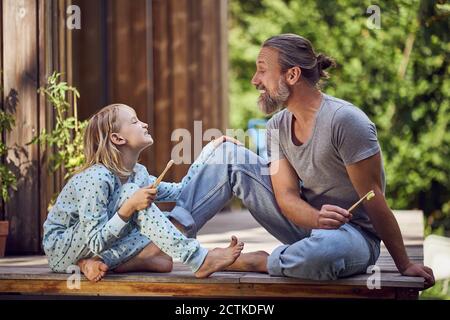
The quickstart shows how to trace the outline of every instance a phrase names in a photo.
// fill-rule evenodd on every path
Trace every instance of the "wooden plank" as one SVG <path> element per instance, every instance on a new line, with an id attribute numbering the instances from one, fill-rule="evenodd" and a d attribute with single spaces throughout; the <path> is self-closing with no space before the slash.
<path id="1" fill-rule="evenodd" d="M 396 295 L 395 299 L 400 300 L 418 300 L 419 296 L 419 291 L 411 288 L 396 288 Z"/>
<path id="2" fill-rule="evenodd" d="M 39 61 L 39 87 L 45 86 L 48 76 L 53 71 L 52 42 L 52 2 L 44 1 L 38 1 L 39 22 L 38 20 L 38 43 L 39 47 L 38 51 Z M 39 214 L 40 220 L 39 243 L 42 243 L 43 233 L 43 225 L 47 217 L 48 209 L 48 205 L 56 191 L 57 185 L 55 179 L 55 174 L 51 173 L 49 169 L 48 159 L 53 150 L 39 145 L 39 163 L 38 167 L 39 173 L 38 185 L 40 202 Z M 53 126 L 54 114 L 52 106 L 47 103 L 45 96 L 41 94 L 38 98 L 39 110 L 39 133 L 44 129 L 50 131 Z"/>
<path id="3" fill-rule="evenodd" d="M 151 124 L 153 136 L 155 142 L 150 151 L 155 155 L 155 163 L 150 171 L 150 173 L 156 176 L 162 172 L 168 162 L 171 158 L 172 145 L 171 138 L 173 127 L 173 119 L 172 115 L 176 110 L 172 102 L 173 97 L 172 92 L 172 87 L 173 68 L 171 63 L 172 59 L 171 40 L 171 15 L 168 1 L 162 0 L 152 1 L 153 39 L 153 88 L 154 122 Z M 172 210 L 173 204 L 167 203 L 159 203 L 158 206 L 161 210 Z M 165 181 L 174 181 L 175 177 L 174 170 L 171 169 L 165 176 Z"/>
<path id="4" fill-rule="evenodd" d="M 96 1 L 84 0 L 77 0 L 73 2 L 80 7 L 82 13 L 81 30 L 74 31 L 73 38 L 73 84 L 80 90 L 79 111 L 80 119 L 87 119 L 94 113 L 107 104 L 108 71 L 106 65 L 106 55 L 105 20 L 105 10 L 106 2 L 103 0 Z"/>
<path id="5" fill-rule="evenodd" d="M 222 272 L 215 273 L 212 277 L 205 279 L 196 279 L 190 271 L 177 263 L 171 273 L 133 273 L 124 275 L 111 273 L 104 280 L 119 282 L 125 281 L 130 282 L 136 281 L 145 282 L 178 282 L 183 283 L 187 282 L 200 283 L 222 282 L 225 283 L 238 283 L 283 284 L 326 285 L 332 283 L 333 285 L 350 286 L 366 286 L 369 278 L 372 274 L 361 274 L 346 278 L 342 278 L 334 281 L 315 281 L 302 279 L 283 277 L 273 277 L 266 274 L 256 273 Z M 68 275 L 64 274 L 52 273 L 48 267 L 42 266 L 38 267 L 30 266 L 17 267 L 13 268 L 6 266 L 0 266 L 0 279 L 31 279 L 36 280 L 55 279 L 59 280 L 63 279 L 67 279 Z M 420 289 L 423 288 L 423 279 L 419 277 L 410 277 L 402 276 L 397 272 L 381 272 L 380 277 L 381 287 L 403 287 Z"/>
<path id="6" fill-rule="evenodd" d="M 228 54 L 228 0 L 219 0 L 220 7 L 219 8 L 219 23 L 218 27 L 220 36 L 218 37 L 219 41 L 219 48 L 220 78 L 220 100 L 218 108 L 219 108 L 221 113 L 220 118 L 220 126 L 221 130 L 225 130 L 229 128 L 229 112 L 230 112 L 228 99 L 229 95 L 228 78 L 229 59 Z"/>
<path id="7" fill-rule="evenodd" d="M 0 98 L 0 110 L 4 110 L 4 105 L 3 92 L 4 88 L 3 77 L 3 0 L 0 0 Z M 5 210 L 4 203 L 3 199 L 0 199 L 0 220 L 5 220 Z M 1 141 L 4 142 L 4 138 L 3 133 L 0 137 Z M 1 162 L 4 159 L 0 159 Z"/>
<path id="8" fill-rule="evenodd" d="M 355 275 L 351 277 L 338 279 L 331 281 L 317 281 L 283 277 L 273 277 L 263 274 L 251 273 L 247 273 L 240 277 L 240 282 L 243 283 L 262 283 L 260 284 L 269 283 L 303 284 L 316 285 L 326 285 L 332 283 L 333 285 L 350 286 L 366 286 L 368 278 L 372 275 L 368 274 Z M 392 273 L 382 272 L 380 275 L 380 281 L 381 287 L 396 287 L 419 288 L 423 288 L 423 279 L 419 277 L 410 277 L 402 276 L 397 273 Z"/>
<path id="9" fill-rule="evenodd" d="M 203 131 L 214 127 L 214 123 L 211 114 L 211 109 L 214 105 L 213 100 L 213 96 L 211 90 L 211 83 L 213 82 L 213 78 L 211 72 L 213 60 L 213 46 L 214 42 L 213 38 L 214 34 L 212 32 L 214 25 L 213 17 L 211 15 L 213 5 L 213 1 L 205 0 L 199 0 L 202 4 L 202 27 L 200 35 L 201 39 L 201 60 L 203 64 L 201 81 L 199 85 L 202 98 L 203 118 Z"/>
<path id="10" fill-rule="evenodd" d="M 173 40 L 170 42 L 171 58 L 172 77 L 171 80 L 171 91 L 173 107 L 173 125 L 172 130 L 181 129 L 188 129 L 192 136 L 193 130 L 191 113 L 189 107 L 188 64 L 188 49 L 189 45 L 188 40 L 188 18 L 187 14 L 188 10 L 188 4 L 187 0 L 169 0 L 170 20 L 170 38 Z M 189 168 L 189 164 L 181 164 L 177 163 L 177 159 L 174 159 L 178 165 L 174 166 L 172 170 L 174 180 L 177 181 L 181 180 Z M 190 137 L 184 137 L 181 139 L 186 139 Z"/>
<path id="11" fill-rule="evenodd" d="M 267 297 L 300 298 L 350 298 L 354 299 L 371 298 L 394 299 L 396 292 L 391 288 L 385 288 L 378 290 L 370 290 L 365 287 L 345 287 L 329 285 L 321 286 L 273 284 L 274 285 L 260 284 L 220 283 L 197 284 L 193 283 L 160 283 L 134 282 L 127 283 L 102 281 L 95 284 L 86 281 L 82 281 L 79 289 L 68 289 L 66 280 L 28 280 L 24 281 L 18 280 L 1 280 L 2 292 L 7 293 L 49 294 L 112 296 L 116 296 L 118 291 L 123 296 L 169 297 L 206 297 L 210 298 L 233 297 L 250 297 L 254 298 Z"/>
<path id="12" fill-rule="evenodd" d="M 139 119 L 147 123 L 151 127 L 153 121 L 151 59 L 152 54 L 148 34 L 151 34 L 151 16 L 148 12 L 149 0 L 115 0 L 108 2 L 108 26 L 107 30 L 108 46 L 107 53 L 103 58 L 108 60 L 109 80 L 108 103 L 120 102 L 128 105 L 135 109 Z M 147 149 L 141 156 L 140 162 L 152 170 L 154 165 L 154 153 Z"/>
<path id="13" fill-rule="evenodd" d="M 199 84 L 201 80 L 201 76 L 202 68 L 208 68 L 203 63 L 200 52 L 201 50 L 201 39 L 199 36 L 202 28 L 201 5 L 201 1 L 195 0 L 189 0 L 188 5 L 188 44 L 189 42 L 188 51 L 189 57 L 188 74 L 189 79 L 188 82 L 190 95 L 189 96 L 189 107 L 192 111 L 192 121 L 202 121 L 203 117 L 203 111 L 201 103 L 201 97 L 202 95 Z M 193 155 L 197 157 L 197 154 Z"/>
<path id="14" fill-rule="evenodd" d="M 220 30 L 220 0 L 218 1 L 211 1 L 211 10 L 207 18 L 212 20 L 211 23 L 212 29 L 209 30 L 210 34 L 209 41 L 212 45 L 211 66 L 210 70 L 212 79 L 209 90 L 211 91 L 212 97 L 212 103 L 209 107 L 212 120 L 212 124 L 213 128 L 220 129 L 221 123 L 220 115 L 221 99 L 220 89 L 221 83 L 222 77 L 221 79 L 220 69 L 221 65 L 220 60 L 221 45 Z"/>
<path id="15" fill-rule="evenodd" d="M 3 33 L 3 42 L 8 45 L 3 46 L 3 69 L 5 107 L 15 112 L 16 124 L 12 132 L 6 135 L 6 143 L 10 146 L 21 146 L 10 151 L 9 156 L 11 160 L 11 168 L 18 177 L 18 187 L 21 192 L 11 193 L 11 200 L 6 206 L 6 219 L 10 221 L 10 231 L 7 246 L 7 254 L 28 253 L 36 253 L 40 251 L 39 233 L 40 225 L 39 212 L 35 209 L 39 207 L 39 193 L 37 181 L 38 177 L 37 164 L 39 160 L 38 145 L 26 145 L 36 133 L 38 128 L 38 99 L 36 91 L 39 82 L 38 77 L 38 57 L 37 28 L 38 22 L 36 1 L 25 1 L 19 2 L 12 0 L 4 0 L 3 5 L 3 24 L 8 27 L 8 32 Z"/>
<path id="16" fill-rule="evenodd" d="M 51 43 L 49 47 L 49 52 L 51 64 L 51 70 L 47 76 L 54 72 L 64 73 L 65 71 L 62 67 L 60 62 L 64 57 L 65 53 L 60 51 L 60 33 L 65 30 L 60 30 L 61 19 L 65 19 L 61 15 L 61 11 L 59 8 L 61 4 L 59 0 L 48 2 L 48 4 L 51 7 L 50 12 L 51 16 L 49 18 L 50 30 L 49 36 L 51 39 Z M 61 168 L 55 172 L 53 176 L 54 186 L 55 184 L 55 190 L 61 190 L 64 184 L 64 176 L 65 174 L 63 168 Z M 56 113 L 53 107 L 49 103 L 48 109 L 49 113 L 52 117 L 51 121 L 47 122 L 48 129 L 52 129 L 54 124 L 53 122 Z M 56 151 L 56 147 L 54 147 L 48 150 L 49 154 Z"/>
<path id="17" fill-rule="evenodd" d="M 153 34 L 153 60 L 154 114 L 154 122 L 151 124 L 153 136 L 155 143 L 152 147 L 155 157 L 155 163 L 153 175 L 157 175 L 162 172 L 170 158 L 171 148 L 171 143 L 170 139 L 171 133 L 171 107 L 170 80 L 172 71 L 170 63 L 169 34 L 169 23 L 168 2 L 164 0 L 157 0 L 152 2 Z M 166 175 L 165 181 L 173 181 L 173 174 L 170 170 Z"/>

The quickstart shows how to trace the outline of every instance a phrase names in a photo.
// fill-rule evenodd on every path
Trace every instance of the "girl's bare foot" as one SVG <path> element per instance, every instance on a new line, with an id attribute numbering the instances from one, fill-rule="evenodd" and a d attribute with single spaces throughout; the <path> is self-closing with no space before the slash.
<path id="1" fill-rule="evenodd" d="M 238 239 L 234 236 L 232 236 L 232 239 L 228 248 L 216 248 L 209 251 L 203 263 L 197 272 L 194 273 L 197 278 L 205 278 L 211 275 L 212 273 L 223 270 L 234 262 L 239 256 L 244 246 L 243 242 L 238 242 Z"/>
<path id="2" fill-rule="evenodd" d="M 269 255 L 267 252 L 263 251 L 255 251 L 257 252 L 243 253 L 238 257 L 234 263 L 226 268 L 226 271 L 238 271 L 245 272 L 243 271 L 255 272 L 259 272 L 268 273 L 267 266 L 267 259 Z"/>
<path id="3" fill-rule="evenodd" d="M 89 258 L 91 259 L 83 259 L 79 261 L 78 261 L 77 265 L 79 266 L 81 271 L 89 281 L 96 282 L 100 281 L 105 275 L 108 270 L 108 266 L 102 261 L 98 259 L 94 258 Z"/>
<path id="4" fill-rule="evenodd" d="M 173 267 L 173 263 L 172 258 L 163 252 L 154 244 L 150 243 L 137 255 L 128 261 L 120 265 L 113 271 L 119 273 L 132 272 L 171 272 Z"/>

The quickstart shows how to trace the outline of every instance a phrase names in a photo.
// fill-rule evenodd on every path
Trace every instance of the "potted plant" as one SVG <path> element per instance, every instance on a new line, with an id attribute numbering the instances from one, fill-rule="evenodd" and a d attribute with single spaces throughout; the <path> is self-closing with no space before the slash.
<path id="1" fill-rule="evenodd" d="M 77 101 L 80 95 L 77 89 L 61 79 L 62 73 L 55 72 L 47 78 L 46 85 L 38 89 L 38 93 L 44 95 L 49 103 L 54 108 L 55 114 L 55 119 L 54 124 L 50 131 L 44 129 L 27 144 L 39 143 L 43 146 L 53 150 L 48 160 L 49 164 L 49 169 L 51 173 L 61 169 L 65 172 L 64 179 L 70 178 L 84 163 L 83 142 L 83 134 L 88 122 L 87 120 L 81 121 L 78 118 Z M 54 194 L 51 199 L 47 209 L 50 210 L 56 198 L 56 194 Z"/>
<path id="2" fill-rule="evenodd" d="M 0 210 L 0 257 L 3 257 L 5 253 L 6 242 L 9 231 L 9 221 L 5 220 L 5 210 L 4 212 L 5 203 L 9 201 L 10 198 L 9 193 L 11 189 L 17 190 L 17 181 L 16 177 L 12 171 L 8 168 L 7 161 L 7 154 L 9 149 L 4 142 L 3 139 L 0 139 L 0 156 L 3 161 L 0 161 L 0 194 L 2 201 L 2 210 Z M 12 114 L 4 110 L 0 110 L 0 132 L 2 133 L 2 137 L 5 132 L 10 132 L 15 124 L 14 118 Z"/>

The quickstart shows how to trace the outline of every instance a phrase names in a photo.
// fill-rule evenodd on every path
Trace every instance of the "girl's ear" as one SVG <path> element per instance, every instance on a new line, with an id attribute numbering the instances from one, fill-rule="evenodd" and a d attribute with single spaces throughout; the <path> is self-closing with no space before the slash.
<path id="1" fill-rule="evenodd" d="M 111 141 L 115 144 L 118 145 L 124 145 L 126 142 L 126 140 L 118 134 L 116 133 L 112 133 L 110 136 Z"/>

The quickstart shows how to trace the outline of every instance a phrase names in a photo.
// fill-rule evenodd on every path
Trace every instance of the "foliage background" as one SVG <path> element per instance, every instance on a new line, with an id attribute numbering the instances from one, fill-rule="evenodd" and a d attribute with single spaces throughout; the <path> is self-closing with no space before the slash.
<path id="1" fill-rule="evenodd" d="M 258 93 L 250 82 L 255 69 L 255 60 L 263 41 L 273 35 L 281 33 L 295 33 L 307 37 L 318 51 L 334 57 L 338 64 L 337 68 L 331 71 L 331 78 L 323 87 L 324 92 L 349 101 L 362 109 L 377 126 L 387 177 L 387 200 L 393 209 L 423 209 L 427 218 L 427 232 L 450 235 L 450 158 L 449 51 L 450 46 L 448 41 L 450 5 L 443 1 L 410 0 L 380 1 L 376 3 L 381 9 L 381 29 L 371 29 L 366 25 L 370 14 L 365 11 L 373 2 L 357 0 L 230 0 L 229 38 L 230 54 L 231 125 L 235 128 L 246 128 L 247 120 L 264 116 L 256 107 Z"/>

